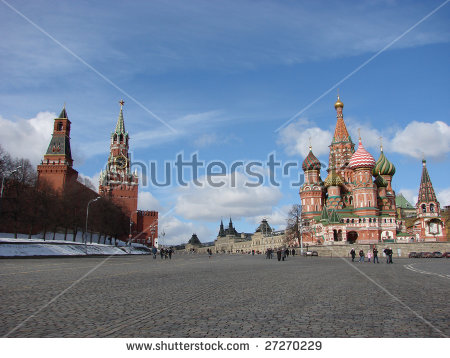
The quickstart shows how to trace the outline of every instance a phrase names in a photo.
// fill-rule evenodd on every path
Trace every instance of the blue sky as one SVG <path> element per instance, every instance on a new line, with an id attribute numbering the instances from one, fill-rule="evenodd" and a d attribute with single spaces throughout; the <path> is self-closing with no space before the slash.
<path id="1" fill-rule="evenodd" d="M 360 127 L 363 143 L 377 160 L 379 153 L 379 136 L 383 137 L 385 154 L 397 167 L 392 186 L 415 204 L 421 173 L 421 157 L 425 155 L 432 181 L 442 205 L 449 205 L 450 97 L 450 5 L 442 1 L 342 1 L 338 2 L 282 1 L 98 1 L 93 4 L 86 1 L 0 1 L 0 31 L 4 34 L 0 47 L 0 142 L 12 155 L 29 157 L 36 165 L 43 156 L 51 136 L 52 121 L 65 103 L 72 126 L 71 141 L 76 170 L 96 183 L 108 157 L 110 132 L 115 128 L 121 97 L 125 100 L 124 114 L 134 160 L 146 163 L 156 161 L 160 173 L 164 161 L 175 161 L 178 153 L 188 157 L 195 153 L 204 161 L 223 161 L 229 168 L 234 161 L 266 161 L 271 152 L 284 163 L 292 161 L 300 165 L 307 152 L 310 136 L 314 152 L 324 163 L 328 162 L 328 147 L 336 120 L 334 105 L 337 89 L 333 89 L 306 110 L 305 108 L 395 39 L 395 43 L 338 86 L 344 106 L 344 119 L 355 142 Z M 238 168 L 236 188 L 180 187 L 176 184 L 163 188 L 141 185 L 139 208 L 160 210 L 167 243 L 184 242 L 196 231 L 201 241 L 211 241 L 216 235 L 220 219 L 232 216 L 239 231 L 253 232 L 262 216 L 281 229 L 289 206 L 299 202 L 298 189 L 288 183 L 302 172 L 298 166 L 288 178 L 281 178 L 278 188 L 267 183 L 256 188 L 245 187 L 246 175 Z M 261 169 L 266 180 L 269 175 L 267 167 Z"/>

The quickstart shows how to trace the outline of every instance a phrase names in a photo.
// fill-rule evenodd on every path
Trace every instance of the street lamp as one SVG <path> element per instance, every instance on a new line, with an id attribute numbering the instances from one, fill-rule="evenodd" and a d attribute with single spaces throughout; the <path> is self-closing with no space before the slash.
<path id="1" fill-rule="evenodd" d="M 129 226 L 129 239 L 127 245 L 131 246 L 132 236 L 132 218 L 133 214 L 138 212 L 141 210 L 137 210 L 133 211 L 130 215 Z"/>
<path id="2" fill-rule="evenodd" d="M 90 200 L 88 203 L 87 207 L 86 216 L 85 234 L 85 247 L 86 255 L 88 254 L 87 247 L 87 240 L 88 222 L 89 208 L 90 204 L 96 201 L 102 197 L 99 196 L 95 198 Z"/>

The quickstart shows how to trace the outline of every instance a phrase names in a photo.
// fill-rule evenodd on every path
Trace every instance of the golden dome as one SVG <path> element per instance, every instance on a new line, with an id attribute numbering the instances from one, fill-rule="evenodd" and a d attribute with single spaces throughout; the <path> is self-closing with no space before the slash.
<path id="1" fill-rule="evenodd" d="M 338 95 L 337 100 L 334 106 L 335 106 L 335 109 L 339 108 L 337 107 L 343 108 L 344 106 L 343 102 L 341 102 L 340 98 Z"/>

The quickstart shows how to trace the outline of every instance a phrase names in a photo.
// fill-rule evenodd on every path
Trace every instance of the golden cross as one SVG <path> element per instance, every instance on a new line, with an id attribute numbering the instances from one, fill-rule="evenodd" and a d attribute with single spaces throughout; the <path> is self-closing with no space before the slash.
<path id="1" fill-rule="evenodd" d="M 125 102 L 122 98 L 119 102 L 119 104 L 121 105 L 121 109 L 122 108 Z"/>
<path id="2" fill-rule="evenodd" d="M 382 136 L 379 137 L 380 141 L 380 148 L 382 152 L 383 150 Z"/>

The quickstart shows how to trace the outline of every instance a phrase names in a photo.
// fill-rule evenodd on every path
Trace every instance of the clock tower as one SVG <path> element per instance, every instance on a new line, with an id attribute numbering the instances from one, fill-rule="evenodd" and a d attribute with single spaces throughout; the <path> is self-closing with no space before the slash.
<path id="1" fill-rule="evenodd" d="M 115 131 L 111 133 L 110 152 L 106 168 L 100 175 L 99 184 L 99 191 L 100 195 L 111 198 L 114 203 L 121 207 L 126 215 L 131 216 L 137 211 L 138 187 L 138 178 L 137 173 L 131 173 L 130 166 L 129 143 L 129 136 L 125 129 L 123 114 L 123 109 L 124 101 L 120 100 L 120 111 L 116 126 Z"/>

